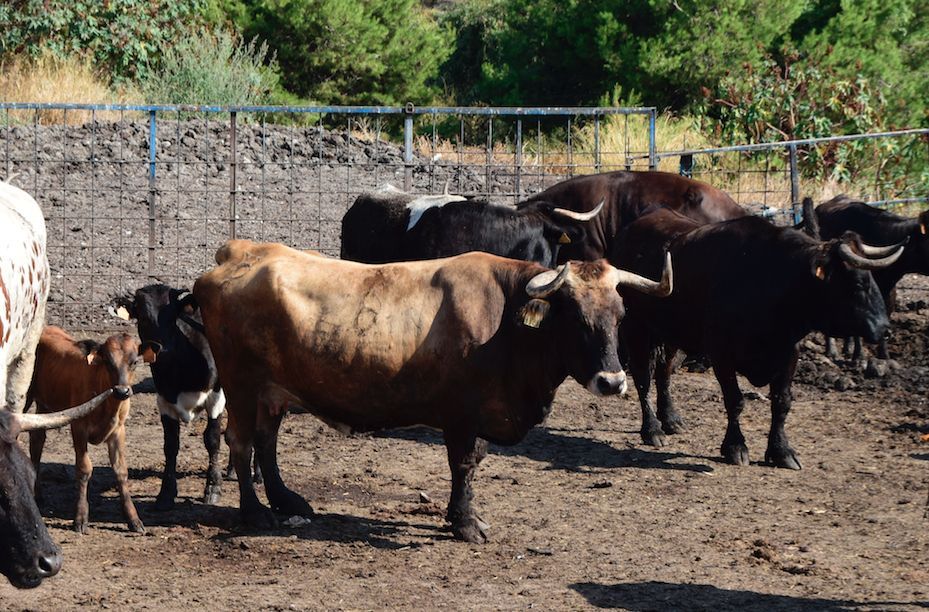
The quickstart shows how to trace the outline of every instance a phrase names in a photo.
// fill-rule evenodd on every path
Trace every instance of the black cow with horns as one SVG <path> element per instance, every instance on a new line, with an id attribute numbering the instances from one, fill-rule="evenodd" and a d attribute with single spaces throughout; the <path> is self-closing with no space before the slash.
<path id="1" fill-rule="evenodd" d="M 341 259 L 373 264 L 449 257 L 471 251 L 482 251 L 514 259 L 533 261 L 548 266 L 555 266 L 561 246 L 583 240 L 584 232 L 582 225 L 597 216 L 603 207 L 603 203 L 586 212 L 568 210 L 543 202 L 519 208 L 446 193 L 438 195 L 415 196 L 388 185 L 376 191 L 360 194 L 343 218 Z"/>
<path id="2" fill-rule="evenodd" d="M 669 393 L 671 367 L 677 350 L 708 355 L 723 394 L 729 424 L 720 451 L 729 464 L 748 465 L 748 451 L 739 423 L 744 401 L 735 374 L 742 374 L 755 386 L 770 385 L 772 417 L 765 460 L 778 467 L 800 469 L 800 462 L 787 440 L 784 424 L 791 405 L 791 385 L 797 363 L 799 341 L 814 329 L 833 336 L 859 335 L 876 342 L 889 326 L 882 296 L 869 271 L 886 269 L 902 256 L 902 244 L 879 249 L 864 244 L 856 234 L 850 233 L 823 243 L 793 228 L 779 228 L 765 220 L 751 216 L 703 226 L 670 210 L 660 210 L 643 217 L 624 230 L 618 256 L 632 272 L 647 275 L 661 269 L 667 248 L 675 262 L 675 290 L 670 297 L 658 300 L 636 291 L 625 294 L 627 314 L 621 330 L 629 355 L 629 367 L 638 393 L 643 414 L 642 439 L 659 447 L 664 441 L 663 431 L 672 431 L 679 418 Z M 657 387 L 658 419 L 652 409 L 649 396 L 652 375 Z M 660 347 L 665 349 L 656 367 Z"/>
<path id="3" fill-rule="evenodd" d="M 916 218 L 902 217 L 841 194 L 815 208 L 815 213 L 819 228 L 819 234 L 822 239 L 833 239 L 848 231 L 853 231 L 860 235 L 862 240 L 870 244 L 883 245 L 906 243 L 902 256 L 888 267 L 873 272 L 874 277 L 889 313 L 893 312 L 896 300 L 895 286 L 904 275 L 910 272 L 929 276 L 929 211 L 924 211 Z M 886 338 L 881 338 L 878 343 L 877 356 L 883 359 L 889 358 Z M 853 360 L 861 359 L 861 344 L 859 336 L 855 338 Z M 837 354 L 832 339 L 827 337 L 827 352 L 831 358 Z"/>

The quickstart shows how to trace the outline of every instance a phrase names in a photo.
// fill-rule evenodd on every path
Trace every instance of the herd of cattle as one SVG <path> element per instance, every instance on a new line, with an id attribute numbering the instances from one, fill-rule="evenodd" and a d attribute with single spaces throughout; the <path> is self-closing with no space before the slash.
<path id="1" fill-rule="evenodd" d="M 239 487 L 241 519 L 249 526 L 274 528 L 277 515 L 312 516 L 310 504 L 284 484 L 277 463 L 278 429 L 287 410 L 301 408 L 341 431 L 368 431 L 416 424 L 442 430 L 453 483 L 446 516 L 457 539 L 483 543 L 487 527 L 472 507 L 472 480 L 488 444 L 516 444 L 549 413 L 557 387 L 569 376 L 598 396 L 623 393 L 627 386 L 624 365 L 631 373 L 642 410 L 641 440 L 656 447 L 685 427 L 669 392 L 677 352 L 706 355 L 722 390 L 728 423 L 720 452 L 729 463 L 748 465 L 749 452 L 738 421 L 744 404 L 737 373 L 757 386 L 770 385 L 772 417 L 764 461 L 781 468 L 801 468 L 784 432 L 800 339 L 812 332 L 879 343 L 883 357 L 895 283 L 907 272 L 929 273 L 929 215 L 908 220 L 841 196 L 808 211 L 801 228 L 781 227 L 749 214 L 722 191 L 690 179 L 659 172 L 614 172 L 568 179 L 513 207 L 456 195 L 411 196 L 390 186 L 359 196 L 343 219 L 341 260 L 273 244 L 234 240 L 218 248 L 215 267 L 196 280 L 191 291 L 154 284 L 113 300 L 114 314 L 137 322 L 138 339 L 122 333 L 100 342 L 73 339 L 60 328 L 44 326 L 49 279 L 43 214 L 32 196 L 0 181 L 0 383 L 6 408 L 0 411 L 0 571 L 17 587 L 34 587 L 61 569 L 61 553 L 47 533 L 35 501 L 40 495 L 38 472 L 47 428 L 71 425 L 78 483 L 74 529 L 84 533 L 88 522 L 87 485 L 92 469 L 86 445 L 106 443 L 129 529 L 144 530 L 128 490 L 124 424 L 129 408 L 135 366 L 150 363 L 164 434 L 165 468 L 155 508 L 170 511 L 177 495 L 176 466 L 180 427 L 205 411 L 208 421 L 203 437 L 210 459 L 202 502 L 215 505 L 221 495 L 220 418 L 227 411 L 226 439 Z M 16 438 L 29 431 L 31 463 Z M 262 480 L 270 509 L 260 502 L 253 485 Z M 654 378 L 658 414 L 649 396 Z"/>

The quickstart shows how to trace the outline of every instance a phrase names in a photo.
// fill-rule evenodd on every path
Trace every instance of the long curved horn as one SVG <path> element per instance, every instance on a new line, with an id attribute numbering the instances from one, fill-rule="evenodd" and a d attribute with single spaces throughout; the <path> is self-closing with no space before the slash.
<path id="1" fill-rule="evenodd" d="M 570 273 L 570 269 L 568 264 L 564 264 L 557 270 L 548 270 L 539 274 L 534 277 L 527 283 L 526 290 L 527 294 L 533 298 L 543 298 L 558 290 L 565 281 Z"/>
<path id="2" fill-rule="evenodd" d="M 640 275 L 624 270 L 614 268 L 614 275 L 611 281 L 615 281 L 616 286 L 622 285 L 633 288 L 643 293 L 660 297 L 666 297 L 671 294 L 673 287 L 673 274 L 670 251 L 666 255 L 664 268 L 662 274 L 661 280 L 657 282 Z"/>
<path id="3" fill-rule="evenodd" d="M 873 270 L 885 268 L 894 263 L 902 254 L 904 247 L 902 246 L 896 247 L 896 251 L 890 255 L 882 258 L 871 259 L 857 254 L 847 243 L 841 243 L 838 248 L 839 254 L 846 262 L 855 267 L 866 270 Z"/>
<path id="4" fill-rule="evenodd" d="M 882 258 L 887 256 L 894 252 L 897 249 L 905 246 L 908 243 L 909 239 L 908 237 L 896 244 L 882 247 L 872 246 L 862 242 L 859 243 L 859 249 L 862 254 L 870 258 Z"/>
<path id="5" fill-rule="evenodd" d="M 584 222 L 589 221 L 598 215 L 602 209 L 605 203 L 605 199 L 603 199 L 595 208 L 588 212 L 582 213 L 560 208 L 556 208 L 552 209 L 552 213 L 572 220 Z"/>
<path id="6" fill-rule="evenodd" d="M 34 430 L 60 428 L 90 413 L 112 394 L 112 388 L 107 390 L 82 404 L 64 411 L 48 414 L 17 414 L 13 416 L 18 422 L 22 432 Z"/>

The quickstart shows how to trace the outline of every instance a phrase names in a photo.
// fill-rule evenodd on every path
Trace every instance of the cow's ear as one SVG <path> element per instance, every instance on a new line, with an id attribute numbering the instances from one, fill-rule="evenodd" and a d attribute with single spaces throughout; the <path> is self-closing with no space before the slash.
<path id="1" fill-rule="evenodd" d="M 548 301 L 541 299 L 535 298 L 530 300 L 518 311 L 518 317 L 521 324 L 527 327 L 535 328 L 539 328 L 542 322 L 550 309 L 550 305 Z"/>
<path id="2" fill-rule="evenodd" d="M 85 359 L 88 365 L 92 365 L 95 360 L 97 356 L 97 351 L 91 351 L 86 355 Z"/>
<path id="3" fill-rule="evenodd" d="M 185 292 L 179 296 L 178 301 L 179 308 L 189 315 L 192 315 L 199 307 L 197 302 L 193 294 L 189 292 Z"/>
<path id="4" fill-rule="evenodd" d="M 147 344 L 145 348 L 141 353 L 144 363 L 154 363 L 157 358 L 157 354 L 153 348 L 151 344 Z"/>
<path id="5" fill-rule="evenodd" d="M 582 242 L 586 234 L 583 228 L 577 225 L 571 224 L 565 224 L 563 225 L 551 223 L 546 223 L 543 229 L 543 234 L 546 240 L 553 244 L 558 244 L 562 245 Z"/>
<path id="6" fill-rule="evenodd" d="M 127 321 L 136 318 L 135 307 L 134 300 L 128 297 L 116 297 L 108 308 L 108 312 L 112 315 Z"/>
<path id="7" fill-rule="evenodd" d="M 811 262 L 811 271 L 814 277 L 821 281 L 827 280 L 829 268 L 832 263 L 831 248 L 826 247 L 817 250 Z"/>
<path id="8" fill-rule="evenodd" d="M 929 235 L 929 210 L 921 212 L 918 218 L 918 229 L 920 236 L 925 236 Z"/>

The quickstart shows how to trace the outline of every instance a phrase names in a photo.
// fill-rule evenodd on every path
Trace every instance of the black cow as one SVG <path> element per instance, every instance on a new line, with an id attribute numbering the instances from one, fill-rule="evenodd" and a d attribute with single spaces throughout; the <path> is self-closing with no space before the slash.
<path id="1" fill-rule="evenodd" d="M 905 218 L 848 197 L 840 195 L 818 206 L 815 210 L 821 239 L 833 239 L 848 231 L 855 231 L 866 243 L 878 245 L 889 245 L 907 241 L 903 254 L 894 264 L 883 269 L 874 271 L 873 275 L 883 298 L 888 314 L 893 312 L 896 300 L 895 287 L 903 275 L 910 273 L 929 275 L 929 211 L 922 212 L 918 218 Z M 881 337 L 878 344 L 877 356 L 885 360 L 888 356 L 886 339 Z M 856 337 L 853 359 L 861 358 L 861 347 L 860 338 Z M 834 358 L 836 353 L 832 338 L 827 338 L 827 353 Z"/>
<path id="2" fill-rule="evenodd" d="M 660 269 L 666 247 L 675 261 L 675 292 L 661 301 L 636 292 L 626 293 L 627 316 L 621 330 L 629 355 L 629 366 L 639 395 L 643 416 L 642 439 L 657 446 L 663 444 L 662 427 L 673 432 L 676 416 L 669 390 L 671 364 L 677 349 L 708 354 L 723 393 L 729 423 L 720 452 L 730 464 L 748 464 L 748 451 L 738 423 L 744 400 L 735 375 L 740 372 L 755 386 L 770 385 L 772 420 L 765 459 L 776 466 L 797 469 L 801 466 L 783 428 L 791 403 L 790 388 L 798 357 L 798 342 L 813 329 L 832 335 L 859 335 L 877 341 L 889 325 L 882 298 L 869 269 L 887 268 L 902 255 L 901 245 L 888 250 L 875 260 L 863 254 L 867 249 L 853 233 L 822 243 L 793 228 L 781 228 L 753 216 L 702 226 L 672 211 L 660 210 L 632 223 L 623 234 L 618 257 L 634 272 L 646 275 Z M 653 372 L 658 393 L 659 420 L 655 416 L 648 398 Z M 663 346 L 665 355 L 654 372 L 658 349 Z"/>
<path id="3" fill-rule="evenodd" d="M 34 494 L 35 473 L 32 464 L 17 442 L 19 433 L 62 427 L 88 414 L 113 393 L 111 388 L 76 408 L 49 415 L 19 414 L 0 408 L 0 571 L 16 588 L 33 588 L 39 586 L 42 580 L 57 574 L 62 565 L 62 556 L 59 548 L 51 539 L 35 501 Z"/>
<path id="4" fill-rule="evenodd" d="M 544 202 L 519 208 L 453 195 L 414 196 L 388 186 L 377 191 L 360 194 L 343 218 L 341 258 L 366 263 L 386 263 L 399 261 L 422 260 L 458 255 L 470 251 L 482 251 L 507 257 L 553 266 L 561 245 L 584 239 L 584 230 L 577 224 L 588 221 L 599 213 L 601 206 L 590 205 L 593 210 L 582 213 L 561 209 Z"/>
<path id="5" fill-rule="evenodd" d="M 150 364 L 157 395 L 157 401 L 164 433 L 165 466 L 160 491 L 156 499 L 155 509 L 166 510 L 173 508 L 177 494 L 176 463 L 179 446 L 180 421 L 188 423 L 204 411 L 209 422 L 203 433 L 203 440 L 209 455 L 209 467 L 203 500 L 207 504 L 216 504 L 221 494 L 222 475 L 219 462 L 220 438 L 220 416 L 224 413 L 225 397 L 218 378 L 215 365 L 192 294 L 185 290 L 172 288 L 163 284 L 152 284 L 137 290 L 131 298 L 117 298 L 118 314 L 122 319 L 136 319 L 142 352 L 151 347 L 157 358 Z"/>

